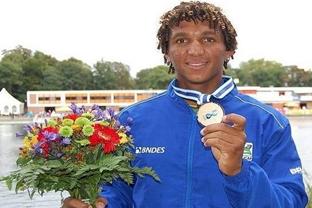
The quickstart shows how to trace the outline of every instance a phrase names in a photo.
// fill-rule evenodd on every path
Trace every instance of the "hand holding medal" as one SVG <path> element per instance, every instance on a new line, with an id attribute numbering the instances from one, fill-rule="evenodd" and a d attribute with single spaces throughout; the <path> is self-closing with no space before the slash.
<path id="1" fill-rule="evenodd" d="M 245 118 L 239 115 L 233 113 L 225 116 L 222 107 L 215 103 L 210 102 L 202 105 L 198 111 L 198 120 L 201 124 L 205 126 L 201 131 L 203 144 L 207 147 L 211 147 L 212 152 L 217 161 L 218 161 L 219 169 L 226 175 L 232 176 L 237 174 L 240 172 L 242 165 L 242 158 L 244 146 L 246 138 L 245 131 Z"/>

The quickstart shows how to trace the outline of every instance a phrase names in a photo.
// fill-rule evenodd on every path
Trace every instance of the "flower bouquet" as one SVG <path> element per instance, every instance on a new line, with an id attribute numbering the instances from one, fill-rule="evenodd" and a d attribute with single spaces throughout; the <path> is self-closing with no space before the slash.
<path id="1" fill-rule="evenodd" d="M 88 110 L 84 107 L 79 107 L 74 104 L 70 106 L 73 112 L 61 118 L 52 118 L 43 124 L 26 125 L 24 128 L 26 132 L 17 162 L 19 169 L 13 172 L 9 175 L 1 178 L 0 180 L 5 181 L 9 189 L 15 188 L 15 192 L 27 190 L 31 199 L 37 191 L 42 196 L 45 192 L 54 191 L 67 191 L 71 197 L 80 199 L 94 205 L 96 199 L 99 193 L 101 184 L 106 183 L 111 183 L 116 179 L 121 179 L 129 184 L 133 183 L 134 174 L 142 177 L 146 175 L 152 176 L 155 180 L 160 181 L 155 172 L 149 167 L 140 168 L 129 165 L 134 158 L 132 151 L 133 143 L 132 137 L 129 133 L 132 118 L 128 118 L 127 124 L 121 125 L 117 119 L 114 111 L 109 109 L 105 110 L 101 110 L 98 106 L 94 106 Z"/>

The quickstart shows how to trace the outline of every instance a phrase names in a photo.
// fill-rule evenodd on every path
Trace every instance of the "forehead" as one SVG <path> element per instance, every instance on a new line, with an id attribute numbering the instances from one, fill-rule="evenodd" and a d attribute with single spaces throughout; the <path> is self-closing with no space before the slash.
<path id="1" fill-rule="evenodd" d="M 171 29 L 171 35 L 173 36 L 179 33 L 189 33 L 196 34 L 209 33 L 220 34 L 219 29 L 214 29 L 216 28 L 211 27 L 208 21 L 197 21 L 196 23 L 193 21 L 181 21 L 178 26 L 173 26 Z"/>

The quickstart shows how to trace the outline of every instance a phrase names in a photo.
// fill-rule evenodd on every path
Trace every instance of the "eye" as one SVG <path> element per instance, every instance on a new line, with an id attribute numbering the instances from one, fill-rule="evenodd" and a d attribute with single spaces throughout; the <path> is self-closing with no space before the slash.
<path id="1" fill-rule="evenodd" d="M 176 43 L 180 44 L 185 43 L 188 41 L 184 38 L 180 38 L 176 40 Z"/>
<path id="2" fill-rule="evenodd" d="M 203 42 L 208 43 L 212 43 L 216 42 L 215 38 L 209 37 L 204 37 L 203 40 Z"/>

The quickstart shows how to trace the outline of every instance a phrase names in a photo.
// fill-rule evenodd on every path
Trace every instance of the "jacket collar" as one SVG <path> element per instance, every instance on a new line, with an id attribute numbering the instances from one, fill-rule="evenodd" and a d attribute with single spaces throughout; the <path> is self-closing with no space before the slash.
<path id="1" fill-rule="evenodd" d="M 232 77 L 228 76 L 222 76 L 223 84 L 216 89 L 212 94 L 204 94 L 198 91 L 186 89 L 181 88 L 177 87 L 177 81 L 176 79 L 172 80 L 170 84 L 169 85 L 169 92 L 171 91 L 170 95 L 176 95 L 182 98 L 188 99 L 196 101 L 198 105 L 202 105 L 204 103 L 209 102 L 211 97 L 213 97 L 217 99 L 221 99 L 223 98 L 231 92 L 235 87 Z"/>

